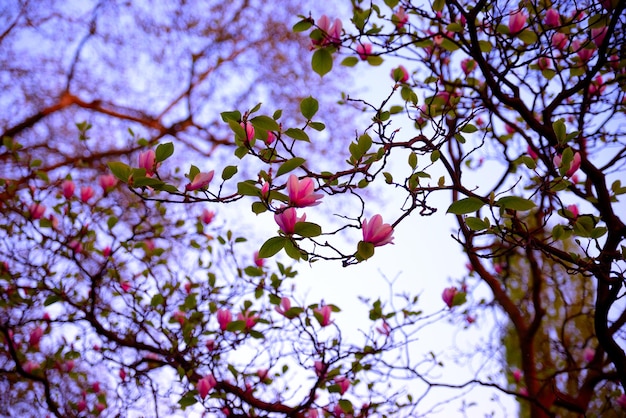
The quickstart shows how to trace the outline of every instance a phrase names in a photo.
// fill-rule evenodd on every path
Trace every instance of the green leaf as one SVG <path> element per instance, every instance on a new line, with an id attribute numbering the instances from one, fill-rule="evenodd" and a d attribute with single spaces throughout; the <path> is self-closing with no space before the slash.
<path id="1" fill-rule="evenodd" d="M 437 149 L 433 151 L 430 156 L 430 159 L 432 163 L 436 162 L 440 157 L 440 151 Z"/>
<path id="2" fill-rule="evenodd" d="M 51 295 L 47 297 L 44 302 L 44 306 L 49 306 L 61 300 L 61 297 L 57 295 Z"/>
<path id="3" fill-rule="evenodd" d="M 133 179 L 133 187 L 148 187 L 159 188 L 165 184 L 164 182 L 158 179 L 149 177 L 139 177 Z"/>
<path id="4" fill-rule="evenodd" d="M 256 129 L 260 129 L 268 131 L 279 131 L 280 129 L 278 124 L 273 118 L 264 115 L 260 115 L 253 118 L 249 121 Z"/>
<path id="5" fill-rule="evenodd" d="M 445 5 L 445 0 L 435 0 L 432 7 L 434 12 L 441 12 L 443 9 Z"/>
<path id="6" fill-rule="evenodd" d="M 307 238 L 315 237 L 321 235 L 322 231 L 320 226 L 314 223 L 306 222 L 297 222 L 294 227 L 294 233 Z"/>
<path id="7" fill-rule="evenodd" d="M 357 250 L 357 257 L 361 260 L 366 260 L 370 258 L 374 255 L 375 248 L 373 244 L 369 242 L 361 241 L 358 243 Z"/>
<path id="8" fill-rule="evenodd" d="M 495 205 L 505 209 L 524 211 L 529 210 L 535 207 L 535 203 L 528 199 L 523 198 L 518 196 L 506 196 L 501 198 L 496 201 Z"/>
<path id="9" fill-rule="evenodd" d="M 172 156 L 174 151 L 174 147 L 173 143 L 169 142 L 168 143 L 160 144 L 157 147 L 155 153 L 155 158 L 156 162 L 161 162 Z"/>
<path id="10" fill-rule="evenodd" d="M 467 133 L 473 133 L 477 131 L 478 129 L 477 127 L 472 124 L 467 123 L 461 130 L 462 132 Z"/>
<path id="11" fill-rule="evenodd" d="M 293 128 L 289 128 L 283 133 L 288 136 L 294 139 L 299 140 L 310 142 L 308 135 L 302 130 L 301 129 Z"/>
<path id="12" fill-rule="evenodd" d="M 263 213 L 267 211 L 267 207 L 261 202 L 253 202 L 252 205 L 252 209 L 253 213 L 257 214 Z"/>
<path id="13" fill-rule="evenodd" d="M 227 180 L 233 177 L 238 171 L 238 167 L 236 166 L 226 166 L 223 171 L 221 176 L 223 180 Z"/>
<path id="14" fill-rule="evenodd" d="M 525 30 L 520 33 L 516 36 L 526 44 L 529 45 L 534 43 L 537 41 L 537 37 L 536 33 L 532 30 Z"/>
<path id="15" fill-rule="evenodd" d="M 239 111 L 235 110 L 236 111 L 231 111 L 223 112 L 220 114 L 223 121 L 227 123 L 230 121 L 234 121 L 238 124 L 242 119 L 241 114 Z"/>
<path id="16" fill-rule="evenodd" d="M 417 155 L 416 153 L 412 152 L 413 153 L 409 154 L 408 161 L 409 164 L 412 169 L 415 170 L 418 162 Z"/>
<path id="17" fill-rule="evenodd" d="M 121 162 L 109 162 L 107 164 L 112 173 L 116 176 L 115 177 L 124 182 L 127 182 L 131 173 L 131 168 L 127 165 Z"/>
<path id="18" fill-rule="evenodd" d="M 309 122 L 309 126 L 314 129 L 318 131 L 323 131 L 325 128 L 325 124 L 321 122 Z"/>
<path id="19" fill-rule="evenodd" d="M 330 52 L 327 48 L 323 48 L 315 51 L 312 57 L 312 69 L 318 74 L 322 77 L 326 74 L 331 71 L 333 64 L 333 60 L 332 56 Z"/>
<path id="20" fill-rule="evenodd" d="M 481 200 L 475 197 L 469 197 L 457 201 L 452 203 L 448 209 L 446 213 L 450 213 L 460 215 L 475 212 L 481 208 L 485 203 Z"/>
<path id="21" fill-rule="evenodd" d="M 487 41 L 483 40 L 479 40 L 479 45 L 481 52 L 486 53 L 487 53 L 491 52 L 493 47 L 491 43 Z"/>
<path id="22" fill-rule="evenodd" d="M 306 31 L 312 27 L 312 23 L 310 19 L 307 18 L 300 21 L 293 25 L 292 30 L 297 33 Z"/>
<path id="23" fill-rule="evenodd" d="M 555 121 L 552 125 L 554 131 L 557 139 L 560 144 L 564 143 L 566 136 L 566 128 L 565 123 L 563 119 L 558 119 L 560 120 Z"/>
<path id="24" fill-rule="evenodd" d="M 467 217 L 466 219 L 465 217 L 465 222 L 470 229 L 475 231 L 479 231 L 487 229 L 489 226 L 489 224 L 486 224 L 484 221 L 477 217 Z"/>
<path id="25" fill-rule="evenodd" d="M 196 402 L 197 404 L 197 398 L 196 400 L 195 396 L 198 392 L 194 390 L 185 394 L 178 402 L 181 407 L 183 410 L 190 406 L 195 404 Z"/>
<path id="26" fill-rule="evenodd" d="M 359 61 L 358 57 L 350 56 L 341 61 L 341 65 L 349 67 L 352 67 L 356 65 Z"/>
<path id="27" fill-rule="evenodd" d="M 303 158 L 299 157 L 295 157 L 283 163 L 278 169 L 276 173 L 276 177 L 278 177 L 291 171 L 299 167 L 305 163 L 307 161 Z"/>
<path id="28" fill-rule="evenodd" d="M 118 220 L 118 218 L 114 216 L 110 216 L 107 221 L 107 225 L 109 229 L 111 229 L 117 224 Z"/>
<path id="29" fill-rule="evenodd" d="M 248 181 L 239 182 L 237 186 L 238 193 L 241 195 L 246 196 L 261 196 L 261 194 L 260 190 L 256 187 L 256 183 L 250 180 L 246 180 Z"/>
<path id="30" fill-rule="evenodd" d="M 156 307 L 160 305 L 164 304 L 165 300 L 162 294 L 158 293 L 152 297 L 150 305 L 153 307 Z"/>
<path id="31" fill-rule="evenodd" d="M 384 61 L 382 57 L 378 55 L 369 55 L 367 58 L 368 65 L 369 64 L 373 66 L 377 66 L 381 65 Z"/>
<path id="32" fill-rule="evenodd" d="M 259 258 L 268 258 L 273 256 L 283 249 L 288 239 L 280 236 L 276 236 L 269 239 L 263 244 L 259 250 L 259 255 L 258 253 Z"/>
<path id="33" fill-rule="evenodd" d="M 307 120 L 311 120 L 317 112 L 319 108 L 318 100 L 310 96 L 300 101 L 300 109 L 302 114 Z"/>
<path id="34" fill-rule="evenodd" d="M 403 106 L 395 105 L 393 106 L 391 106 L 389 110 L 390 114 L 396 114 L 400 113 L 404 111 L 404 107 Z"/>

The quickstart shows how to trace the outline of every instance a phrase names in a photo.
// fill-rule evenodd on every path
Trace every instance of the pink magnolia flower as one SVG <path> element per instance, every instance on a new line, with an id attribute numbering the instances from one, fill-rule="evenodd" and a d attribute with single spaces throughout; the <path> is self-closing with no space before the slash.
<path id="1" fill-rule="evenodd" d="M 276 312 L 286 317 L 288 317 L 286 313 L 291 307 L 290 299 L 286 297 L 283 297 L 279 306 L 275 307 Z"/>
<path id="2" fill-rule="evenodd" d="M 578 217 L 579 213 L 579 211 L 577 205 L 573 204 L 567 206 L 567 210 L 571 212 L 575 220 Z"/>
<path id="3" fill-rule="evenodd" d="M 304 222 L 306 218 L 306 214 L 304 214 L 298 219 L 296 209 L 291 207 L 285 209 L 281 212 L 274 215 L 274 219 L 283 233 L 290 235 L 295 232 L 295 226 L 297 222 Z"/>
<path id="4" fill-rule="evenodd" d="M 208 351 L 212 351 L 215 349 L 216 345 L 215 340 L 211 339 L 206 341 L 205 345 Z"/>
<path id="5" fill-rule="evenodd" d="M 253 255 L 254 264 L 258 267 L 263 267 L 264 265 L 264 259 L 259 257 L 259 252 L 257 251 L 255 251 Z"/>
<path id="6" fill-rule="evenodd" d="M 361 60 L 367 60 L 368 56 L 370 56 L 372 51 L 372 44 L 368 43 L 365 43 L 357 45 L 356 50 L 356 51 L 359 56 Z"/>
<path id="7" fill-rule="evenodd" d="M 603 27 L 591 29 L 591 36 L 593 40 L 597 47 L 601 47 L 600 46 L 603 42 L 607 34 L 607 30 L 606 26 L 603 26 Z"/>
<path id="8" fill-rule="evenodd" d="M 594 80 L 594 82 L 589 85 L 589 93 L 593 95 L 596 94 L 600 95 L 604 92 L 606 88 L 606 83 L 605 85 L 601 75 L 597 75 Z"/>
<path id="9" fill-rule="evenodd" d="M 319 200 L 323 197 L 323 194 L 315 194 L 314 191 L 315 186 L 313 180 L 309 178 L 305 178 L 300 181 L 293 173 L 289 178 L 287 184 L 287 190 L 289 197 L 290 204 L 296 207 L 301 207 L 314 206 L 320 204 Z"/>
<path id="10" fill-rule="evenodd" d="M 314 368 L 315 372 L 318 377 L 321 376 L 324 370 L 324 363 L 321 361 L 314 361 Z"/>
<path id="11" fill-rule="evenodd" d="M 538 159 L 538 155 L 537 154 L 532 148 L 529 144 L 527 148 L 527 153 L 533 160 L 537 160 Z"/>
<path id="12" fill-rule="evenodd" d="M 155 160 L 156 156 L 154 150 L 149 150 L 139 154 L 138 161 L 139 168 L 144 168 L 146 171 L 146 175 L 149 177 L 153 175 L 156 167 L 155 166 L 156 161 Z"/>
<path id="13" fill-rule="evenodd" d="M 244 312 L 237 315 L 237 320 L 240 321 L 244 321 L 245 325 L 245 329 L 250 330 L 248 329 L 252 329 L 257 322 L 259 318 L 259 316 L 248 311 Z"/>
<path id="14" fill-rule="evenodd" d="M 566 177 L 572 177 L 576 171 L 580 168 L 581 162 L 581 157 L 578 151 L 573 155 L 573 159 L 568 169 L 565 174 Z M 561 166 L 561 156 L 557 154 L 554 156 L 553 161 L 555 167 L 560 168 Z"/>
<path id="15" fill-rule="evenodd" d="M 510 34 L 516 34 L 520 32 L 524 27 L 526 25 L 527 17 L 521 10 L 511 14 L 509 18 L 509 22 L 508 26 Z"/>
<path id="16" fill-rule="evenodd" d="M 332 44 L 336 45 L 340 43 L 341 39 L 342 23 L 340 19 L 335 19 L 335 21 L 331 24 L 329 19 L 326 15 L 322 15 L 320 19 L 317 22 L 318 27 L 323 33 L 324 37 L 321 42 L 314 42 L 314 44 L 325 45 Z"/>
<path id="17" fill-rule="evenodd" d="M 75 185 L 73 181 L 71 180 L 64 180 L 62 184 L 62 192 L 63 196 L 67 199 L 69 199 L 73 196 L 75 189 Z"/>
<path id="18" fill-rule="evenodd" d="M 271 145 L 276 140 L 276 136 L 273 132 L 269 131 L 267 134 L 267 138 L 265 141 L 265 142 L 267 145 Z"/>
<path id="19" fill-rule="evenodd" d="M 556 27 L 560 25 L 560 15 L 558 11 L 554 9 L 548 9 L 544 22 L 547 26 L 552 27 Z"/>
<path id="20" fill-rule="evenodd" d="M 406 13 L 405 9 L 402 7 L 400 7 L 397 12 L 394 13 L 392 17 L 392 21 L 395 25 L 397 29 L 402 29 L 408 21 L 409 17 Z"/>
<path id="21" fill-rule="evenodd" d="M 587 363 L 589 363 L 594 359 L 595 355 L 595 350 L 589 347 L 586 347 L 583 353 L 584 358 Z"/>
<path id="22" fill-rule="evenodd" d="M 476 69 L 477 65 L 476 61 L 470 58 L 465 58 L 461 63 L 461 67 L 465 75 L 469 74 Z"/>
<path id="23" fill-rule="evenodd" d="M 182 326 L 186 319 L 186 315 L 184 312 L 180 311 L 176 311 L 173 315 L 173 319 L 178 322 L 179 322 L 180 326 L 181 324 Z"/>
<path id="24" fill-rule="evenodd" d="M 339 386 L 340 390 L 340 394 L 343 395 L 347 391 L 350 386 L 350 381 L 346 378 L 342 376 L 336 376 L 334 380 L 337 385 Z"/>
<path id="25" fill-rule="evenodd" d="M 331 324 L 332 322 L 330 318 L 332 311 L 331 307 L 327 305 L 322 306 L 322 307 L 314 309 L 314 312 L 318 314 L 319 315 L 318 320 L 321 326 L 325 327 Z"/>
<path id="26" fill-rule="evenodd" d="M 538 60 L 537 64 L 538 68 L 542 71 L 551 68 L 551 61 L 546 57 L 540 57 Z"/>
<path id="27" fill-rule="evenodd" d="M 204 209 L 200 218 L 201 222 L 208 225 L 209 224 L 212 222 L 215 216 L 215 212 L 213 211 L 209 211 L 208 209 Z"/>
<path id="28" fill-rule="evenodd" d="M 104 174 L 106 175 L 101 175 L 99 178 L 99 183 L 103 190 L 106 192 L 108 191 L 117 185 L 117 181 L 116 177 L 112 174 Z"/>
<path id="29" fill-rule="evenodd" d="M 130 282 L 126 281 L 122 281 L 120 284 L 121 289 L 125 292 L 127 292 L 131 289 L 131 285 Z"/>
<path id="30" fill-rule="evenodd" d="M 219 309 L 216 314 L 218 323 L 220 328 L 220 330 L 225 331 L 227 328 L 232 319 L 232 315 L 230 311 L 223 309 Z"/>
<path id="31" fill-rule="evenodd" d="M 87 405 L 87 404 L 85 399 L 81 399 L 76 405 L 76 408 L 78 412 L 81 412 L 86 409 Z"/>
<path id="32" fill-rule="evenodd" d="M 201 398 L 204 399 L 208 394 L 217 384 L 215 378 L 211 375 L 207 375 L 198 381 L 196 387 Z"/>
<path id="33" fill-rule="evenodd" d="M 192 283 L 189 281 L 187 281 L 184 285 L 185 292 L 188 294 L 190 294 L 192 289 Z"/>
<path id="34" fill-rule="evenodd" d="M 514 379 L 516 383 L 519 383 L 521 380 L 522 376 L 522 372 L 518 369 L 514 369 L 512 373 Z"/>
<path id="35" fill-rule="evenodd" d="M 389 324 L 385 321 L 384 320 L 381 326 L 382 327 L 377 327 L 376 329 L 378 333 L 385 336 L 389 336 L 391 332 L 391 328 Z"/>
<path id="36" fill-rule="evenodd" d="M 371 243 L 375 246 L 382 246 L 393 242 L 393 228 L 388 224 L 384 224 L 381 215 L 376 214 L 369 221 L 364 219 L 362 229 L 363 237 L 363 241 Z"/>
<path id="37" fill-rule="evenodd" d="M 459 292 L 458 291 L 456 287 L 450 287 L 443 290 L 442 295 L 442 299 L 449 308 L 452 308 L 455 295 Z"/>
<path id="38" fill-rule="evenodd" d="M 193 179 L 190 183 L 186 185 L 186 191 L 193 191 L 206 188 L 212 180 L 214 176 L 214 172 L 213 170 L 207 173 L 201 172 L 196 174 Z"/>
<path id="39" fill-rule="evenodd" d="M 119 374 L 120 379 L 123 381 L 127 380 L 126 379 L 126 371 L 124 369 L 120 369 Z"/>
<path id="40" fill-rule="evenodd" d="M 258 369 L 256 373 L 259 378 L 261 381 L 265 381 L 267 379 L 269 371 L 268 369 Z"/>
<path id="41" fill-rule="evenodd" d="M 80 192 L 80 196 L 81 200 L 83 203 L 87 203 L 94 195 L 94 191 L 92 187 L 90 186 L 82 186 Z"/>
<path id="42" fill-rule="evenodd" d="M 317 409 L 309 409 L 306 413 L 306 418 L 319 418 L 319 413 Z"/>
<path id="43" fill-rule="evenodd" d="M 562 50 L 565 48 L 567 41 L 567 36 L 564 34 L 559 32 L 555 32 L 557 33 L 554 33 L 551 39 L 551 45 L 555 48 Z"/>
<path id="44" fill-rule="evenodd" d="M 74 252 L 78 254 L 82 253 L 83 249 L 83 245 L 79 241 L 74 239 L 75 240 L 70 241 L 68 245 Z"/>
<path id="45" fill-rule="evenodd" d="M 46 210 L 46 208 L 43 204 L 37 203 L 32 203 L 29 207 L 29 211 L 31 218 L 35 220 L 40 219 L 42 218 Z"/>
<path id="46" fill-rule="evenodd" d="M 261 195 L 265 198 L 267 198 L 269 196 L 270 188 L 270 183 L 268 182 L 264 182 L 261 189 Z"/>
<path id="47" fill-rule="evenodd" d="M 508 135 L 511 135 L 515 133 L 516 132 L 514 127 L 508 124 L 505 124 L 505 129 Z"/>
<path id="48" fill-rule="evenodd" d="M 528 396 L 528 391 L 526 387 L 522 387 L 521 389 L 520 387 L 519 393 L 524 396 Z"/>
<path id="49" fill-rule="evenodd" d="M 40 367 L 39 363 L 29 360 L 22 365 L 22 367 L 26 373 L 31 373 Z"/>
<path id="50" fill-rule="evenodd" d="M 44 332 L 43 328 L 39 327 L 35 327 L 30 333 L 29 338 L 29 342 L 30 346 L 34 347 L 38 347 L 41 339 L 44 333 Z"/>
<path id="51" fill-rule="evenodd" d="M 594 52 L 594 49 L 589 48 L 585 48 L 581 46 L 580 42 L 576 40 L 572 43 L 572 47 L 576 52 L 580 60 L 583 64 L 588 62 L 592 56 Z"/>
<path id="52" fill-rule="evenodd" d="M 626 409 L 626 394 L 623 394 L 617 398 L 617 404 L 621 407 Z"/>
<path id="53" fill-rule="evenodd" d="M 255 131 L 254 127 L 251 123 L 247 122 L 241 122 L 240 125 L 245 131 L 246 135 L 246 138 L 244 138 L 245 142 L 249 142 L 250 140 L 254 139 L 255 135 Z"/>
<path id="54" fill-rule="evenodd" d="M 401 65 L 391 70 L 391 78 L 396 82 L 405 83 L 407 82 L 409 78 L 409 74 L 407 70 L 404 66 Z"/>

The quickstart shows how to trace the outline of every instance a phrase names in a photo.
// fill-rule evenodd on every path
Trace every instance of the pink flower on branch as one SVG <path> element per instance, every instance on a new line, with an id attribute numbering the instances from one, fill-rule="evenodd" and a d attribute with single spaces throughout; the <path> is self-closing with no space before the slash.
<path id="1" fill-rule="evenodd" d="M 251 123 L 247 122 L 241 122 L 240 125 L 244 130 L 246 134 L 246 138 L 244 138 L 245 142 L 250 142 L 255 136 L 255 131 L 254 127 Z"/>
<path id="2" fill-rule="evenodd" d="M 274 219 L 283 233 L 290 235 L 295 232 L 295 226 L 297 222 L 304 222 L 306 218 L 306 214 L 304 214 L 298 219 L 296 209 L 292 207 L 289 207 L 274 215 Z"/>
<path id="3" fill-rule="evenodd" d="M 407 70 L 404 66 L 401 65 L 391 70 L 391 78 L 395 81 L 401 83 L 405 83 L 407 82 L 409 78 L 409 74 Z"/>
<path id="4" fill-rule="evenodd" d="M 522 31 L 522 30 L 526 24 L 527 16 L 520 10 L 510 15 L 509 20 L 508 26 L 510 34 L 516 34 Z"/>
<path id="5" fill-rule="evenodd" d="M 287 184 L 287 188 L 290 204 L 296 207 L 301 207 L 314 206 L 320 204 L 319 200 L 323 197 L 323 194 L 315 194 L 314 191 L 315 186 L 312 179 L 306 178 L 299 180 L 293 173 L 289 178 Z"/>
<path id="6" fill-rule="evenodd" d="M 46 210 L 45 206 L 39 203 L 32 203 L 29 207 L 29 211 L 31 218 L 35 220 L 40 219 L 42 218 Z"/>
<path id="7" fill-rule="evenodd" d="M 218 323 L 220 328 L 220 330 L 225 331 L 227 328 L 232 319 L 232 315 L 231 312 L 225 309 L 219 309 L 216 314 Z"/>
<path id="8" fill-rule="evenodd" d="M 212 180 L 214 176 L 214 170 L 206 173 L 201 172 L 195 175 L 194 179 L 186 186 L 186 191 L 193 191 L 206 188 Z"/>
<path id="9" fill-rule="evenodd" d="M 146 175 L 149 177 L 153 175 L 156 167 L 156 158 L 154 150 L 149 150 L 139 154 L 138 161 L 139 168 L 142 168 L 146 170 Z"/>
<path id="10" fill-rule="evenodd" d="M 458 292 L 457 288 L 455 287 L 451 287 L 444 289 L 444 290 L 442 294 L 442 299 L 449 308 L 452 308 L 454 305 L 454 298 Z"/>
<path id="11" fill-rule="evenodd" d="M 576 171 L 580 168 L 581 162 L 581 157 L 579 152 L 575 152 L 573 156 L 571 163 L 565 174 L 566 177 L 572 177 Z M 554 155 L 553 162 L 556 168 L 561 168 L 562 160 L 560 155 Z"/>
<path id="12" fill-rule="evenodd" d="M 81 200 L 83 203 L 87 203 L 94 195 L 94 191 L 92 187 L 88 186 L 82 186 L 80 192 L 80 196 Z"/>
<path id="13" fill-rule="evenodd" d="M 359 56 L 361 60 L 367 60 L 367 58 L 371 55 L 372 49 L 372 44 L 368 43 L 362 43 L 364 44 L 360 44 L 356 47 L 356 51 Z"/>
<path id="14" fill-rule="evenodd" d="M 207 210 L 209 209 L 204 209 L 200 218 L 201 222 L 208 225 L 209 224 L 212 222 L 215 216 L 215 212 L 211 211 Z"/>
<path id="15" fill-rule="evenodd" d="M 290 299 L 286 297 L 283 297 L 279 306 L 275 307 L 276 312 L 288 318 L 289 318 L 286 313 L 291 307 Z"/>
<path id="16" fill-rule="evenodd" d="M 198 381 L 196 387 L 201 398 L 204 399 L 208 394 L 217 384 L 215 378 L 211 375 L 207 375 Z"/>
<path id="17" fill-rule="evenodd" d="M 544 22 L 548 27 L 556 27 L 560 25 L 560 15 L 558 11 L 554 9 L 548 9 Z"/>
<path id="18" fill-rule="evenodd" d="M 323 39 L 320 41 L 313 41 L 314 45 L 319 45 L 323 46 L 331 44 L 336 45 L 340 44 L 341 41 L 342 23 L 340 19 L 336 19 L 331 25 L 329 18 L 323 14 L 317 22 L 317 25 L 323 34 Z"/>
<path id="19" fill-rule="evenodd" d="M 117 185 L 117 180 L 113 174 L 108 174 L 104 175 L 99 176 L 99 183 L 103 190 L 106 192 L 108 191 Z"/>
<path id="20" fill-rule="evenodd" d="M 239 321 L 243 321 L 245 325 L 244 325 L 246 330 L 248 330 L 252 329 L 257 322 L 259 318 L 259 316 L 250 312 L 246 311 L 247 312 L 240 313 L 238 314 L 237 319 Z"/>
<path id="21" fill-rule="evenodd" d="M 75 189 L 75 185 L 73 181 L 71 180 L 64 180 L 62 184 L 62 192 L 63 196 L 67 199 L 69 199 L 73 196 Z"/>
<path id="22" fill-rule="evenodd" d="M 331 324 L 332 322 L 330 318 L 332 312 L 332 308 L 330 306 L 326 305 L 319 308 L 315 308 L 314 311 L 319 322 L 322 327 L 325 327 Z"/>
<path id="23" fill-rule="evenodd" d="M 390 224 L 383 224 L 382 216 L 378 214 L 373 216 L 370 220 L 364 220 L 362 228 L 363 238 L 363 242 L 368 242 L 376 246 L 382 246 L 393 242 L 393 229 Z"/>
<path id="24" fill-rule="evenodd" d="M 344 395 L 345 393 L 349 388 L 351 383 L 348 379 L 342 376 L 338 376 L 334 378 L 335 382 L 339 387 L 340 395 Z"/>
<path id="25" fill-rule="evenodd" d="M 409 17 L 406 13 L 405 9 L 402 7 L 400 7 L 397 12 L 395 12 L 392 16 L 392 21 L 395 25 L 397 29 L 401 29 L 405 26 L 409 19 Z"/>

